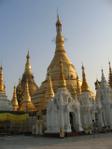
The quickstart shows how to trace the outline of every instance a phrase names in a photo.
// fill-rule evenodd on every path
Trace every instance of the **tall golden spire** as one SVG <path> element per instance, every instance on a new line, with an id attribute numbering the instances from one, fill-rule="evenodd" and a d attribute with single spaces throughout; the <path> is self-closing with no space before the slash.
<path id="1" fill-rule="evenodd" d="M 82 64 L 82 81 L 81 90 L 82 92 L 87 91 L 89 91 L 88 82 L 87 84 L 86 77 L 84 67 Z"/>
<path id="2" fill-rule="evenodd" d="M 60 67 L 59 65 L 60 69 L 60 74 L 59 78 L 60 76 L 59 81 L 60 79 L 59 84 L 59 88 L 63 88 L 66 87 L 66 82 L 64 74 L 63 65 L 62 61 L 60 61 Z"/>
<path id="3" fill-rule="evenodd" d="M 108 81 L 111 88 L 112 88 L 112 74 L 111 63 L 109 61 L 109 81 Z"/>
<path id="4" fill-rule="evenodd" d="M 19 107 L 17 99 L 16 91 L 16 87 L 14 86 L 13 94 L 12 101 L 13 111 L 17 111 Z"/>
<path id="5" fill-rule="evenodd" d="M 31 111 L 36 111 L 36 109 L 34 105 L 31 100 L 31 97 L 29 92 L 28 79 L 25 84 L 25 87 L 23 100 L 22 102 L 21 100 L 20 111 L 30 112 Z"/>
<path id="6" fill-rule="evenodd" d="M 5 88 L 3 75 L 3 69 L 1 65 L 0 70 L 0 92 L 5 93 Z"/>
<path id="7" fill-rule="evenodd" d="M 30 61 L 29 49 L 26 57 L 25 72 L 26 73 L 32 73 Z"/>
<path id="8" fill-rule="evenodd" d="M 46 94 L 46 98 L 49 99 L 55 96 L 54 95 L 54 94 L 52 82 L 50 74 L 48 74 L 48 79 L 47 77 L 48 84 L 47 82 L 48 86 L 47 84 Z"/>
<path id="9" fill-rule="evenodd" d="M 57 15 L 56 29 L 57 33 L 56 38 L 56 51 L 60 51 L 64 50 L 64 37 L 62 35 L 62 25 L 59 15 Z"/>

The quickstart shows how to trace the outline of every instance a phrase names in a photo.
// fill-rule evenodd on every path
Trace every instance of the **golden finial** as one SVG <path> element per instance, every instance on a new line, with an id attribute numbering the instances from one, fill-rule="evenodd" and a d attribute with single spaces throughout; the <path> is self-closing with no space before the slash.
<path id="1" fill-rule="evenodd" d="M 111 88 L 112 88 L 112 73 L 111 64 L 109 60 L 109 81 L 108 82 Z"/>
<path id="2" fill-rule="evenodd" d="M 76 88 L 77 95 L 80 95 L 81 91 L 79 81 L 79 79 L 78 74 L 76 79 L 77 81 L 77 90 Z"/>
<path id="3" fill-rule="evenodd" d="M 83 65 L 82 66 L 82 81 L 81 90 L 82 92 L 86 91 L 90 91 L 89 90 L 88 84 L 86 80 L 85 69 Z"/>
<path id="4" fill-rule="evenodd" d="M 62 25 L 60 17 L 58 13 L 57 14 L 57 19 L 56 26 L 58 27 Z"/>
<path id="5" fill-rule="evenodd" d="M 16 91 L 16 87 L 14 86 L 13 94 L 12 101 L 13 111 L 17 111 L 19 107 L 17 99 Z"/>
<path id="6" fill-rule="evenodd" d="M 48 74 L 48 80 L 47 78 L 48 84 L 46 91 L 46 98 L 48 99 L 49 97 L 49 99 L 55 96 L 54 95 L 54 94 L 52 82 L 50 74 Z"/>
<path id="7" fill-rule="evenodd" d="M 59 88 L 67 87 L 66 86 L 66 82 L 64 74 L 63 65 L 62 61 L 61 60 L 59 65 L 60 67 L 60 76 L 59 80 L 60 78 L 59 84 Z"/>
<path id="8" fill-rule="evenodd" d="M 28 60 L 30 58 L 29 49 L 26 57 L 27 57 Z"/>
<path id="9" fill-rule="evenodd" d="M 3 69 L 1 65 L 0 68 L 0 92 L 5 93 L 5 88 L 3 76 Z"/>
<path id="10" fill-rule="evenodd" d="M 32 73 L 30 61 L 29 49 L 26 57 L 25 72 L 26 73 Z"/>
<path id="11" fill-rule="evenodd" d="M 56 42 L 56 51 L 64 50 L 62 49 L 64 46 L 64 37 L 62 35 L 62 25 L 61 20 L 58 14 L 57 15 L 56 29 L 57 31 Z"/>

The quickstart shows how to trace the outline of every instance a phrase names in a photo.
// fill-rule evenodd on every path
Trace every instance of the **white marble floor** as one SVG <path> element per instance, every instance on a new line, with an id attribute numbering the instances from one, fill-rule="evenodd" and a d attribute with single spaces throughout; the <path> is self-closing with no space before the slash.
<path id="1" fill-rule="evenodd" d="M 6 136 L 0 137 L 0 149 L 112 149 L 112 133 L 107 133 L 109 134 L 98 134 L 94 136 L 90 135 L 91 136 L 84 136 L 70 137 L 62 139 L 56 138 L 48 138 L 42 137 L 24 136 Z"/>

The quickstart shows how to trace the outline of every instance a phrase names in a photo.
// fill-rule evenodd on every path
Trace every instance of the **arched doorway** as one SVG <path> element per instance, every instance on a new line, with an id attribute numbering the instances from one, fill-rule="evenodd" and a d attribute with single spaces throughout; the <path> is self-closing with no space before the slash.
<path id="1" fill-rule="evenodd" d="M 69 114 L 70 119 L 70 123 L 72 132 L 75 132 L 74 123 L 74 115 L 71 111 Z"/>

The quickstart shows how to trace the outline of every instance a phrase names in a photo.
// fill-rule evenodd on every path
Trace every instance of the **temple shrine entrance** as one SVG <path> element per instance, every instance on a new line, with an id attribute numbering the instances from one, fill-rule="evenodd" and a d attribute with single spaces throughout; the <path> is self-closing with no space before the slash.
<path id="1" fill-rule="evenodd" d="M 69 115 L 70 119 L 70 123 L 72 132 L 75 132 L 74 123 L 75 118 L 73 117 L 75 116 L 74 113 L 70 112 Z"/>

